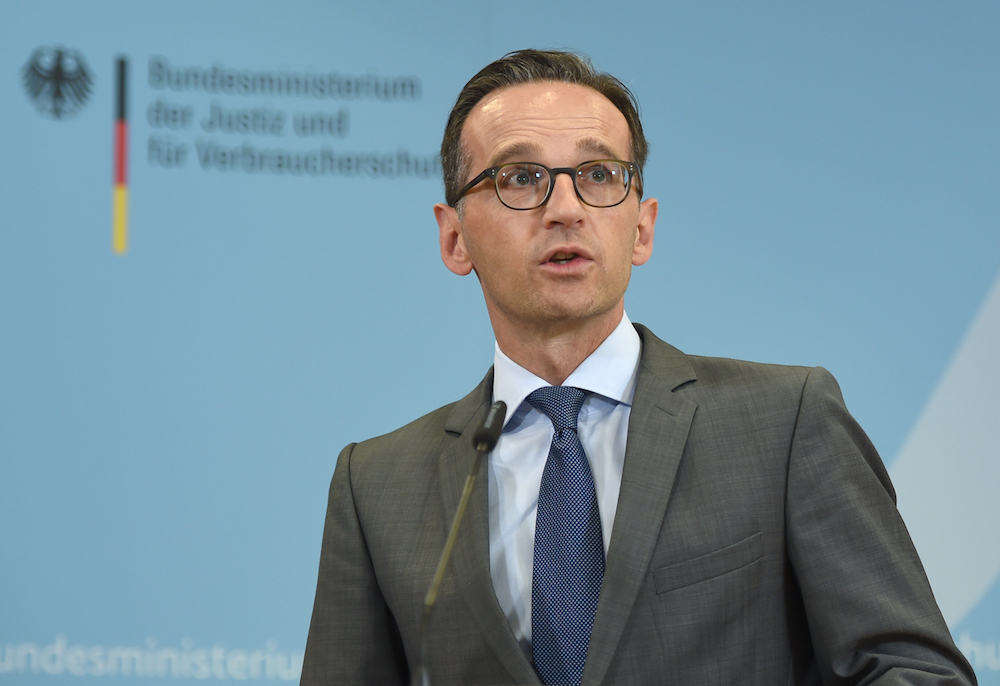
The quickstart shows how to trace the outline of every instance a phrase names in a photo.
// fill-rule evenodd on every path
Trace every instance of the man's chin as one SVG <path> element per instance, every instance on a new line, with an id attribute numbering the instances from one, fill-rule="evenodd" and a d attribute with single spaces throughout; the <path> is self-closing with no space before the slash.
<path id="1" fill-rule="evenodd" d="M 571 330 L 613 321 L 612 329 L 620 320 L 623 307 L 617 307 L 621 303 L 596 303 L 592 301 L 575 303 L 560 301 L 547 304 L 539 308 L 533 320 L 534 325 L 557 329 Z"/>

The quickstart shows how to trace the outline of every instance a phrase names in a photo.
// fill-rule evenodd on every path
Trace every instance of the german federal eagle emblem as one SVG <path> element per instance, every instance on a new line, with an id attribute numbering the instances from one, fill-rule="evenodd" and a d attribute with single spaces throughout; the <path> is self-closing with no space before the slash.
<path id="1" fill-rule="evenodd" d="M 80 52 L 59 47 L 43 47 L 36 49 L 22 69 L 23 84 L 29 97 L 40 113 L 58 120 L 75 115 L 85 104 L 92 88 L 93 79 Z"/>

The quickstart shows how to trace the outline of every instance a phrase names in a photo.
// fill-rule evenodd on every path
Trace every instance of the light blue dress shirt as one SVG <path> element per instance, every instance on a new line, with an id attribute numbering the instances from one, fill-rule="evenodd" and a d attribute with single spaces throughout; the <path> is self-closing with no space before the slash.
<path id="1" fill-rule="evenodd" d="M 543 471 L 553 434 L 552 422 L 524 400 L 532 391 L 549 384 L 508 358 L 497 345 L 495 350 L 493 401 L 502 400 L 507 404 L 508 414 L 502 434 L 488 461 L 491 576 L 496 596 L 518 641 L 530 656 L 531 626 L 531 595 L 534 537 L 538 495 Z M 594 480 L 601 520 L 605 554 L 608 549 L 620 490 L 629 419 L 641 349 L 641 341 L 627 316 L 623 315 L 621 322 L 599 347 L 572 372 L 562 385 L 578 387 L 589 392 L 580 412 L 578 434 L 589 461 Z"/>

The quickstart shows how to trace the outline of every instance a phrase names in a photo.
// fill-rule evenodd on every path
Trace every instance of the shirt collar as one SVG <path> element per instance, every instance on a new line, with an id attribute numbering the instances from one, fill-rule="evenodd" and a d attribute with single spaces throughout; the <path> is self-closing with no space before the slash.
<path id="1" fill-rule="evenodd" d="M 641 351 L 641 339 L 624 312 L 620 323 L 595 351 L 584 360 L 565 380 L 564 385 L 577 387 L 623 404 L 631 405 Z M 504 423 L 508 422 L 530 393 L 548 383 L 512 360 L 495 344 L 493 400 L 505 402 L 508 408 Z"/>

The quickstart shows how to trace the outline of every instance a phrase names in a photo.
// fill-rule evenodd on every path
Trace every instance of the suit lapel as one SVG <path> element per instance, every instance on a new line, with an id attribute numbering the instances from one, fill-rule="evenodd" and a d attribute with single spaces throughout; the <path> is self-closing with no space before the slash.
<path id="1" fill-rule="evenodd" d="M 630 418 L 621 488 L 602 589 L 590 643 L 583 681 L 583 686 L 595 686 L 603 680 L 616 649 L 638 593 L 646 575 L 694 414 L 697 405 L 674 394 L 675 388 L 696 378 L 692 366 L 684 354 L 655 337 L 644 327 L 636 325 L 643 340 L 643 350 Z"/>
<path id="2" fill-rule="evenodd" d="M 457 538 L 452 560 L 453 577 L 482 634 L 517 684 L 538 684 L 538 678 L 516 640 L 496 597 L 493 587 L 490 568 L 489 544 L 488 483 L 485 458 L 481 463 L 469 504 Z M 492 396 L 493 376 L 492 368 L 477 389 L 457 403 L 445 423 L 445 431 L 458 437 L 440 454 L 439 465 L 441 493 L 448 527 L 456 511 L 467 476 L 476 456 L 471 443 L 471 432 L 485 416 Z"/>

